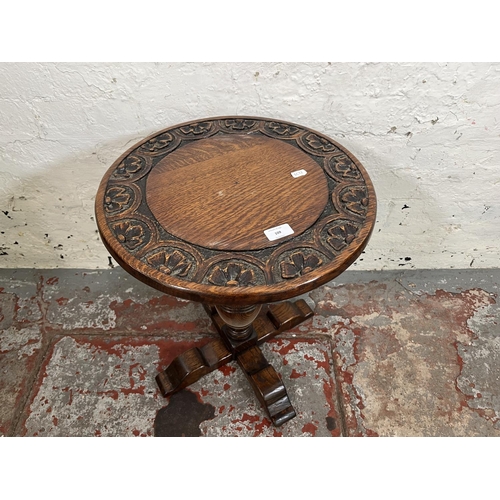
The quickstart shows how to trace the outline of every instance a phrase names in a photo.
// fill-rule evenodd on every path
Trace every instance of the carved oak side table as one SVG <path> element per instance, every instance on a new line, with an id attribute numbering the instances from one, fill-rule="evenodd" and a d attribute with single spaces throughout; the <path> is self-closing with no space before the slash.
<path id="1" fill-rule="evenodd" d="M 201 347 L 190 349 L 175 359 L 156 379 L 163 395 L 167 396 L 193 383 L 209 372 L 236 359 L 275 426 L 294 418 L 295 414 L 280 376 L 266 360 L 258 345 L 311 317 L 313 313 L 304 300 L 284 301 L 309 291 L 331 280 L 351 265 L 366 246 L 374 226 L 376 210 L 375 192 L 368 175 L 358 160 L 341 145 L 320 133 L 296 124 L 257 117 L 228 116 L 204 119 L 170 127 L 142 140 L 117 159 L 102 179 L 96 199 L 97 224 L 104 244 L 117 262 L 134 277 L 165 293 L 203 303 L 221 337 Z"/>

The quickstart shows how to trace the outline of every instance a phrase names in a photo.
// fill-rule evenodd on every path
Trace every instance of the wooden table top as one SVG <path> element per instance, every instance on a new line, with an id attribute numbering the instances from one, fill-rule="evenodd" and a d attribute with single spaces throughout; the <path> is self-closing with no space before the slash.
<path id="1" fill-rule="evenodd" d="M 118 263 L 138 279 L 168 294 L 212 304 L 255 304 L 284 300 L 312 290 L 337 276 L 353 263 L 367 244 L 375 223 L 376 203 L 374 188 L 364 168 L 354 156 L 338 143 L 320 133 L 296 124 L 266 118 L 231 116 L 202 119 L 170 127 L 144 139 L 124 153 L 110 168 L 102 179 L 96 199 L 97 224 L 104 244 Z"/>

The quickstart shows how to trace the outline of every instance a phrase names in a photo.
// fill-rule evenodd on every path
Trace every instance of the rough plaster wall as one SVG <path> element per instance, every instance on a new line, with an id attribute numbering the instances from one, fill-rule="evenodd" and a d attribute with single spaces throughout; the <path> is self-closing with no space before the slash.
<path id="1" fill-rule="evenodd" d="M 108 266 L 108 254 L 97 236 L 93 210 L 94 196 L 101 177 L 117 156 L 139 139 L 159 129 L 192 119 L 232 114 L 274 117 L 311 127 L 340 141 L 362 161 L 372 177 L 378 196 L 378 223 L 367 250 L 353 269 L 499 267 L 500 213 L 498 194 L 500 187 L 500 64 L 326 63 L 182 63 L 112 64 L 98 63 L 50 64 L 0 64 L 0 258 L 0 267 L 57 267 L 102 268 Z"/>

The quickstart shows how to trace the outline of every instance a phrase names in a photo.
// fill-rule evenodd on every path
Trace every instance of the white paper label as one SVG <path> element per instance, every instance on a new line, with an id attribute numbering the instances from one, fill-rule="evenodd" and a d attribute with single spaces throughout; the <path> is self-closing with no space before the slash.
<path id="1" fill-rule="evenodd" d="M 291 175 L 295 178 L 302 176 L 307 174 L 307 171 L 303 169 L 299 170 L 296 171 L 292 172 L 291 171 Z"/>
<path id="2" fill-rule="evenodd" d="M 287 224 L 282 224 L 284 225 L 277 226 L 264 231 L 264 233 L 269 240 L 272 241 L 285 237 L 294 233 L 293 229 Z"/>

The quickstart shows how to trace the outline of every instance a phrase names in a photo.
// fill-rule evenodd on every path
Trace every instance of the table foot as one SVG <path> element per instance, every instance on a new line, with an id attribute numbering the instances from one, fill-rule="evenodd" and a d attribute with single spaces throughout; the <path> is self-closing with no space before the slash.
<path id="1" fill-rule="evenodd" d="M 192 384 L 205 375 L 234 359 L 234 355 L 228 350 L 222 340 L 217 339 L 212 341 L 200 348 L 191 348 L 174 359 L 167 368 L 156 376 L 156 381 L 160 389 L 162 395 L 165 397 Z"/>
<path id="2" fill-rule="evenodd" d="M 238 363 L 244 372 L 252 386 L 259 400 L 266 410 L 272 422 L 276 426 L 280 426 L 297 415 L 291 404 L 285 387 L 280 377 L 273 367 L 268 363 L 259 347 L 255 346 L 236 356 Z"/>

